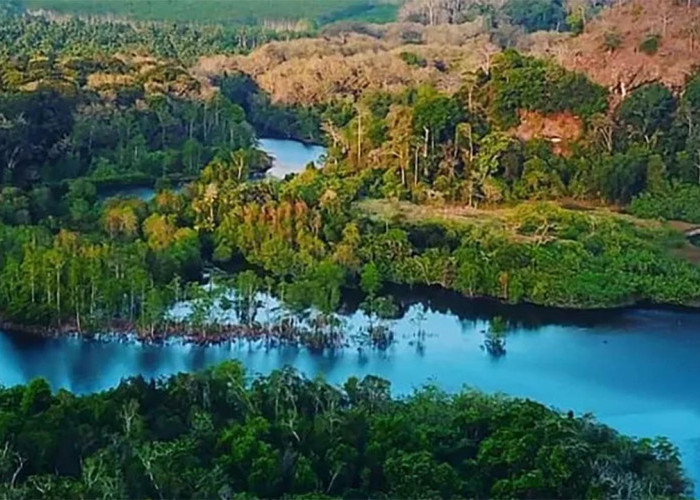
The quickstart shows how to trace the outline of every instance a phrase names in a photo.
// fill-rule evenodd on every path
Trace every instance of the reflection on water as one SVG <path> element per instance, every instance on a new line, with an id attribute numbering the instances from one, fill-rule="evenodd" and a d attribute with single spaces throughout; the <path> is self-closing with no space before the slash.
<path id="1" fill-rule="evenodd" d="M 323 146 L 307 145 L 299 141 L 263 138 L 259 140 L 259 147 L 273 158 L 273 165 L 266 175 L 282 180 L 287 175 L 302 172 L 309 163 L 314 163 L 321 167 L 321 159 L 326 150 Z M 136 198 L 147 202 L 155 197 L 156 192 L 153 188 L 144 186 L 116 186 L 100 190 L 99 199 L 103 201 L 112 197 Z M 182 189 L 180 185 L 176 190 Z"/>
<path id="2" fill-rule="evenodd" d="M 7 385 L 21 384 L 39 375 L 48 379 L 52 386 L 84 394 L 114 386 L 121 378 L 136 375 L 159 377 L 183 371 L 195 371 L 228 359 L 239 359 L 251 373 L 265 373 L 288 364 L 311 376 L 323 373 L 329 381 L 339 383 L 353 375 L 375 374 L 390 380 L 395 393 L 406 393 L 428 382 L 452 392 L 468 385 L 482 390 L 532 398 L 563 410 L 595 413 L 599 419 L 626 433 L 641 436 L 666 435 L 682 448 L 686 465 L 695 479 L 700 478 L 700 391 L 697 387 L 700 371 L 697 356 L 700 351 L 699 313 L 657 310 L 627 310 L 611 312 L 565 313 L 530 307 L 510 308 L 490 302 L 470 301 L 445 294 L 397 295 L 404 315 L 392 323 L 398 341 L 385 352 L 351 349 L 318 355 L 301 348 L 286 347 L 271 349 L 243 342 L 210 347 L 173 344 L 160 346 L 72 339 L 30 339 L 12 334 L 0 334 L 0 383 Z M 495 361 L 482 350 L 483 333 L 492 315 L 503 315 L 510 324 L 506 356 Z M 346 304 L 345 323 L 348 330 L 357 329 L 367 319 L 350 304 Z M 420 326 L 428 335 L 418 342 L 415 333 Z"/>
<path id="3" fill-rule="evenodd" d="M 259 140 L 259 145 L 261 149 L 269 154 L 273 159 L 273 166 L 268 172 L 269 176 L 282 179 L 289 174 L 302 172 L 309 163 L 314 163 L 319 167 L 321 164 L 321 158 L 325 153 L 325 148 L 320 146 L 310 145 L 306 145 L 298 141 L 263 138 Z"/>
<path id="4" fill-rule="evenodd" d="M 145 202 L 148 202 L 156 197 L 156 190 L 152 187 L 132 185 L 134 186 L 117 186 L 101 189 L 98 197 L 99 201 L 104 201 L 110 198 L 118 197 L 121 198 L 135 198 Z M 184 185 L 178 184 L 171 188 L 174 192 L 179 193 L 184 189 Z"/>
<path id="5" fill-rule="evenodd" d="M 113 197 L 130 198 L 135 198 L 147 202 L 155 197 L 156 192 L 153 188 L 144 186 L 117 186 L 100 190 L 99 197 L 100 202 Z"/>

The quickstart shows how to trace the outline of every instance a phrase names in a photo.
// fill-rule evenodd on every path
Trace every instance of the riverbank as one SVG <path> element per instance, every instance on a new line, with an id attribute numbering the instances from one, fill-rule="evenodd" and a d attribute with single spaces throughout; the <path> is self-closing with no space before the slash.
<path id="1" fill-rule="evenodd" d="M 666 436 L 681 447 L 685 464 L 694 480 L 700 479 L 700 395 L 692 385 L 700 375 L 700 366 L 695 359 L 700 349 L 700 337 L 697 333 L 700 314 L 665 310 L 625 310 L 590 312 L 564 312 L 528 306 L 507 307 L 475 301 L 453 301 L 450 294 L 432 294 L 424 301 L 423 292 L 416 289 L 416 296 L 396 295 L 402 309 L 400 317 L 391 323 L 396 341 L 387 349 L 343 349 L 312 351 L 299 345 L 276 344 L 273 349 L 260 342 L 224 342 L 206 346 L 178 341 L 139 342 L 136 338 L 97 336 L 98 342 L 67 336 L 41 338 L 0 332 L 0 385 L 26 384 L 36 377 L 47 378 L 52 388 L 86 394 L 113 388 L 124 378 L 139 375 L 150 381 L 182 372 L 195 372 L 231 359 L 240 360 L 249 372 L 266 374 L 289 365 L 311 377 L 323 376 L 332 383 L 343 383 L 348 377 L 374 375 L 390 380 L 393 395 L 407 395 L 429 382 L 448 392 L 459 392 L 465 385 L 488 392 L 531 398 L 564 411 L 591 412 L 620 431 L 641 437 Z M 495 315 L 504 316 L 509 326 L 505 356 L 495 359 L 482 349 L 483 333 Z M 364 327 L 364 319 L 350 303 L 342 319 L 348 332 Z M 418 328 L 426 332 L 422 338 L 415 337 Z"/>
<path id="2" fill-rule="evenodd" d="M 281 345 L 306 348 L 313 352 L 328 349 L 342 349 L 352 346 L 352 341 L 343 334 L 340 329 L 330 331 L 314 330 L 293 320 L 284 320 L 273 324 L 249 324 L 225 323 L 194 327 L 190 324 L 182 322 L 170 322 L 165 325 L 151 329 L 145 329 L 126 321 L 113 321 L 99 328 L 94 327 L 88 331 L 80 329 L 75 322 L 67 322 L 59 326 L 24 325 L 8 321 L 0 321 L 0 330 L 41 338 L 79 338 L 90 339 L 97 338 L 118 341 L 134 341 L 139 343 L 160 345 L 173 341 L 204 347 L 242 341 L 261 344 L 269 348 L 277 347 Z"/>
<path id="3" fill-rule="evenodd" d="M 287 312 L 281 320 L 253 321 L 247 322 L 222 320 L 196 325 L 185 319 L 172 319 L 149 329 L 127 320 L 113 320 L 103 325 L 80 326 L 74 321 L 67 321 L 60 325 L 29 325 L 0 319 L 0 330 L 38 339 L 97 339 L 108 342 L 131 342 L 143 345 L 159 346 L 174 342 L 199 347 L 213 347 L 239 342 L 271 348 L 286 347 L 307 349 L 311 352 L 362 350 L 386 351 L 401 341 L 416 345 L 422 344 L 426 335 L 438 334 L 423 327 L 424 311 L 456 318 L 463 322 L 480 324 L 479 333 L 484 334 L 489 328 L 490 321 L 496 317 L 505 327 L 506 341 L 510 334 L 520 330 L 533 331 L 553 325 L 581 329 L 599 328 L 603 326 L 625 327 L 631 314 L 670 314 L 679 317 L 694 317 L 700 315 L 700 309 L 675 306 L 662 306 L 646 303 L 633 307 L 582 309 L 569 309 L 546 307 L 524 303 L 514 305 L 491 298 L 467 298 L 453 291 L 433 286 L 388 286 L 386 290 L 397 308 L 393 318 L 383 320 L 371 319 L 360 309 L 364 297 L 354 289 L 343 294 L 343 302 L 336 314 L 326 316 Z M 279 311 L 283 304 L 272 296 L 260 294 L 253 317 L 271 317 L 271 311 Z M 410 334 L 401 326 L 407 322 L 414 325 Z"/>

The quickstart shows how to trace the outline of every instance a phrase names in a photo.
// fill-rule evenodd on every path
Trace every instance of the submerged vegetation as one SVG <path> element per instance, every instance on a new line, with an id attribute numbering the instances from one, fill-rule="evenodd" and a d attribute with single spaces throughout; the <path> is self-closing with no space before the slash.
<path id="1" fill-rule="evenodd" d="M 505 321 L 502 317 L 496 316 L 490 321 L 488 329 L 484 333 L 485 338 L 483 347 L 489 355 L 495 358 L 500 358 L 506 354 L 506 341 L 507 325 Z"/>
<path id="2" fill-rule="evenodd" d="M 209 1 L 185 2 L 165 14 L 159 2 L 28 0 L 26 6 L 85 14 L 77 17 L 24 11 L 19 1 L 0 2 L 0 324 L 26 333 L 87 335 L 107 331 L 157 342 L 175 336 L 201 344 L 248 338 L 272 346 L 285 342 L 321 351 L 350 345 L 386 349 L 395 339 L 390 325 L 399 308 L 389 292 L 397 286 L 430 286 L 472 297 L 567 308 L 608 308 L 643 303 L 700 306 L 700 253 L 678 229 L 700 221 L 697 203 L 700 191 L 700 76 L 690 75 L 682 90 L 655 83 L 609 89 L 578 73 L 524 53 L 523 41 L 535 43 L 538 29 L 582 31 L 606 1 L 300 0 L 261 1 L 231 0 L 239 9 L 229 12 Z M 689 493 L 675 448 L 665 441 L 627 439 L 587 417 L 560 414 L 535 403 L 468 392 L 449 396 L 429 387 L 403 399 L 391 399 L 388 382 L 372 377 L 337 388 L 287 370 L 249 381 L 239 365 L 226 364 L 203 374 L 178 376 L 166 381 L 129 380 L 110 392 L 84 397 L 52 392 L 44 381 L 0 391 L 0 496 L 11 498 L 445 497 L 502 498 L 680 497 Z M 328 146 L 323 160 L 281 180 L 265 177 L 273 159 L 258 148 L 260 137 L 292 138 Z M 352 339 L 337 314 L 348 291 L 356 293 L 367 323 Z M 495 317 L 484 334 L 484 350 L 494 358 L 506 355 L 506 324 Z M 301 40 L 332 21 L 372 18 L 378 12 L 404 21 L 383 26 L 349 22 L 325 26 L 321 38 Z M 106 195 L 111 188 L 152 185 L 153 199 Z M 652 58 L 672 45 L 661 39 L 643 49 Z M 414 340 L 419 347 L 426 334 L 417 315 Z M 270 296 L 281 304 L 273 314 L 259 303 Z M 137 21 L 121 19 L 126 7 Z"/>
<path id="3" fill-rule="evenodd" d="M 54 395 L 43 380 L 0 391 L 0 492 L 6 498 L 209 498 L 246 496 L 261 498 L 299 497 L 492 498 L 575 498 L 609 497 L 621 493 L 631 498 L 680 497 L 687 489 L 676 451 L 666 440 L 633 440 L 595 422 L 592 418 L 561 414 L 533 402 L 465 391 L 450 396 L 428 386 L 403 399 L 391 398 L 389 382 L 372 376 L 359 380 L 351 377 L 342 387 L 334 387 L 319 379 L 309 380 L 288 369 L 250 380 L 239 364 L 227 363 L 201 374 L 176 376 L 156 383 L 132 378 L 109 392 L 80 397 L 62 391 Z"/>
<path id="4" fill-rule="evenodd" d="M 236 72 L 203 79 L 178 61 L 131 55 L 68 58 L 59 50 L 49 58 L 8 57 L 2 65 L 0 149 L 2 185 L 0 192 L 0 310 L 7 325 L 86 332 L 109 329 L 158 338 L 177 332 L 202 342 L 264 333 L 261 324 L 211 325 L 200 319 L 173 320 L 168 313 L 176 302 L 196 299 L 204 268 L 216 266 L 228 271 L 252 266 L 248 284 L 259 281 L 297 311 L 311 307 L 320 313 L 310 329 L 275 324 L 277 334 L 317 347 L 342 345 L 345 340 L 333 316 L 341 302 L 341 289 L 360 288 L 366 295 L 363 308 L 373 320 L 366 337 L 375 345 L 387 346 L 393 338 L 384 320 L 392 315 L 392 301 L 383 292 L 388 284 L 440 286 L 470 297 L 489 296 L 508 302 L 579 308 L 604 308 L 647 302 L 695 306 L 700 298 L 700 273 L 681 234 L 660 223 L 627 217 L 605 209 L 605 204 L 628 204 L 636 215 L 693 218 L 692 212 L 652 200 L 685 196 L 695 190 L 693 157 L 696 78 L 690 79 L 681 99 L 657 83 L 638 88 L 616 109 L 608 110 L 607 91 L 581 75 L 511 50 L 493 56 L 489 68 L 465 76 L 461 91 L 452 96 L 424 83 L 394 92 L 366 92 L 351 100 L 342 97 L 312 106 L 283 106 L 270 99 L 250 76 Z M 260 132 L 326 140 L 328 144 L 325 169 L 311 168 L 283 181 L 261 179 L 271 160 L 255 146 Z M 158 194 L 152 201 L 99 197 L 101 188 L 132 182 L 157 183 Z M 574 129 L 555 137 L 530 137 L 533 119 L 562 121 Z M 190 181 L 182 191 L 171 191 L 172 181 Z"/>

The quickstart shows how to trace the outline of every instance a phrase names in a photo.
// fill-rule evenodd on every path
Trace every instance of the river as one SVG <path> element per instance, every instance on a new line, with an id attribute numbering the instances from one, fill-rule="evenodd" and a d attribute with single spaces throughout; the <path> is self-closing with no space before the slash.
<path id="1" fill-rule="evenodd" d="M 320 166 L 322 157 L 326 151 L 324 147 L 316 145 L 307 145 L 299 141 L 265 138 L 261 138 L 259 142 L 259 147 L 272 157 L 272 167 L 267 172 L 267 176 L 279 179 L 283 179 L 286 175 L 301 172 L 310 162 Z M 99 194 L 99 198 L 103 201 L 112 197 L 135 198 L 145 201 L 149 201 L 155 197 L 156 191 L 151 186 L 116 186 L 103 189 Z M 176 190 L 182 189 L 182 186 L 176 186 Z"/>
<path id="2" fill-rule="evenodd" d="M 228 359 L 239 359 L 251 373 L 266 373 L 289 364 L 311 377 L 322 373 L 330 382 L 341 383 L 350 376 L 373 374 L 389 379 L 396 394 L 404 394 L 428 382 L 450 392 L 468 386 L 487 391 L 531 398 L 565 411 L 593 412 L 600 420 L 623 432 L 640 437 L 667 436 L 680 447 L 689 476 L 697 482 L 700 477 L 700 365 L 697 360 L 700 349 L 700 314 L 679 311 L 635 309 L 592 313 L 563 312 L 531 307 L 510 307 L 443 294 L 415 292 L 400 299 L 403 315 L 392 323 L 397 340 L 386 352 L 353 348 L 316 355 L 302 348 L 285 347 L 270 349 L 242 342 L 204 348 L 175 342 L 159 346 L 116 341 L 81 340 L 72 338 L 33 339 L 0 332 L 0 383 L 7 386 L 26 382 L 37 376 L 45 377 L 55 389 L 62 388 L 84 394 L 115 386 L 125 376 L 161 377 L 183 371 L 195 371 Z M 498 314 L 510 323 L 505 356 L 496 360 L 483 351 L 483 332 L 488 326 L 488 319 Z M 350 308 L 343 315 L 348 332 L 365 324 L 367 319 L 363 314 Z M 416 339 L 415 333 L 420 327 L 428 333 L 422 341 Z"/>
<path id="3" fill-rule="evenodd" d="M 272 168 L 267 172 L 268 176 L 282 179 L 289 174 L 301 172 L 310 163 L 314 163 L 318 166 L 320 166 L 321 157 L 325 154 L 325 147 L 314 145 L 307 145 L 298 141 L 263 138 L 259 140 L 259 147 L 271 156 L 273 160 Z"/>
<path id="4" fill-rule="evenodd" d="M 0 385 L 22 384 L 37 376 L 45 377 L 54 387 L 85 394 L 115 386 L 125 376 L 159 377 L 183 371 L 194 371 L 228 359 L 238 359 L 252 372 L 267 373 L 288 363 L 308 375 L 324 374 L 329 381 L 339 383 L 353 375 L 375 374 L 390 380 L 395 393 L 404 394 L 428 382 L 452 392 L 466 385 L 487 391 L 531 398 L 562 410 L 593 413 L 602 421 L 627 434 L 643 437 L 667 436 L 681 449 L 685 465 L 696 484 L 700 479 L 700 367 L 700 314 L 665 310 L 629 310 L 595 313 L 565 312 L 529 307 L 514 308 L 461 298 L 453 295 L 415 295 L 402 298 L 405 314 L 392 325 L 398 340 L 387 352 L 351 349 L 317 356 L 301 348 L 283 347 L 272 350 L 240 343 L 211 347 L 170 344 L 162 346 L 66 339 L 28 339 L 0 332 Z M 325 149 L 288 140 L 260 139 L 260 147 L 274 158 L 269 175 L 279 178 L 301 171 L 309 162 L 318 162 Z M 484 331 L 490 318 L 499 315 L 510 320 L 506 356 L 493 360 L 482 348 Z M 148 200 L 154 196 L 152 188 L 124 188 L 114 193 Z M 345 318 L 348 330 L 360 328 L 367 320 L 359 312 L 348 313 Z M 429 335 L 420 342 L 413 335 L 419 324 Z"/>

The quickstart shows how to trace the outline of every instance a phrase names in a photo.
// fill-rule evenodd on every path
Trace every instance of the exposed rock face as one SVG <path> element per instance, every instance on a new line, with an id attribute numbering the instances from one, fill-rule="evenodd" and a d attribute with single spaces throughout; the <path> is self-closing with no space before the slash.
<path id="1" fill-rule="evenodd" d="M 558 154 L 567 154 L 571 143 L 579 139 L 583 131 L 583 123 L 581 119 L 571 113 L 565 112 L 546 115 L 537 112 L 527 111 L 519 111 L 520 125 L 510 130 L 511 134 L 522 140 L 541 139 L 547 140 L 552 143 L 554 152 Z"/>

